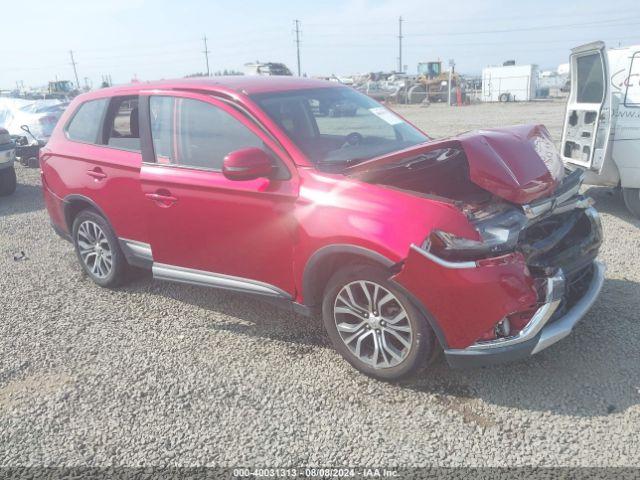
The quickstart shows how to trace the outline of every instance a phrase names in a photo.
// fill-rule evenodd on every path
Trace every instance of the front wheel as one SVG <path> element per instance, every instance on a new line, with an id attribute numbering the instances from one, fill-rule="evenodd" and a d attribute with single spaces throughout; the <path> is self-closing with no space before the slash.
<path id="1" fill-rule="evenodd" d="M 623 188 L 623 195 L 624 201 L 628 209 L 632 214 L 638 218 L 640 218 L 640 188 Z"/>
<path id="2" fill-rule="evenodd" d="M 12 167 L 0 170 L 0 196 L 7 196 L 12 194 L 16 191 L 17 183 L 16 173 L 14 167 Z"/>
<path id="3" fill-rule="evenodd" d="M 437 347 L 435 336 L 427 321 L 424 317 L 400 289 L 388 280 L 389 273 L 380 267 L 352 265 L 344 268 L 333 275 L 326 288 L 323 303 L 323 322 L 335 349 L 354 367 L 367 375 L 384 380 L 396 380 L 414 373 L 434 358 Z"/>

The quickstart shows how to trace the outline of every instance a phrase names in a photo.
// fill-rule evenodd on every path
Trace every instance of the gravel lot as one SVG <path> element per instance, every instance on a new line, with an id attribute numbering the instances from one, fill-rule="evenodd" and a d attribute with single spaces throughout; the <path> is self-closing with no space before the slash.
<path id="1" fill-rule="evenodd" d="M 640 466 L 639 436 L 640 432 L 640 222 L 629 217 L 618 195 L 607 189 L 589 189 L 603 215 L 606 240 L 601 257 L 608 265 L 607 278 L 601 298 L 571 336 L 526 362 L 476 370 L 453 371 L 441 360 L 430 373 L 402 384 L 387 384 L 369 379 L 350 368 L 330 347 L 319 322 L 288 313 L 255 300 L 228 293 L 156 282 L 144 275 L 116 292 L 99 288 L 82 275 L 71 246 L 53 234 L 42 200 L 38 171 L 18 167 L 18 192 L 0 200 L 0 465 L 223 465 L 292 466 L 296 465 L 459 466 L 537 465 L 542 466 Z M 442 105 L 397 109 L 436 137 L 474 128 L 533 122 L 546 123 L 557 140 L 565 107 L 560 102 L 448 108 Z"/>

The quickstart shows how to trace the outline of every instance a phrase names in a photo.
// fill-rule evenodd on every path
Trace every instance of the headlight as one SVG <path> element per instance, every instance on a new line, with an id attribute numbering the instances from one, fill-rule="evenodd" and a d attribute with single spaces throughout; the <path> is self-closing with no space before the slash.
<path id="1" fill-rule="evenodd" d="M 453 234 L 439 230 L 434 230 L 423 244 L 422 248 L 444 259 L 457 261 L 466 260 L 475 260 L 510 253 L 516 246 L 520 232 L 527 223 L 527 218 L 523 213 L 513 208 L 509 208 L 487 216 L 474 222 L 473 223 L 480 236 L 480 240 L 474 240 L 457 236 Z"/>
<path id="2" fill-rule="evenodd" d="M 532 140 L 532 144 L 538 156 L 542 159 L 554 180 L 561 181 L 564 176 L 564 166 L 560 156 L 554 144 L 550 138 L 545 135 L 536 135 Z"/>

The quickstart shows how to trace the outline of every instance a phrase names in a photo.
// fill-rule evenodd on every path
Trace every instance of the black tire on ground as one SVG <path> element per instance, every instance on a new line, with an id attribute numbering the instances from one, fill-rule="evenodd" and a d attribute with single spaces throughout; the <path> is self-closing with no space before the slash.
<path id="1" fill-rule="evenodd" d="M 85 209 L 80 212 L 74 220 L 72 230 L 72 237 L 77 257 L 85 273 L 97 284 L 103 287 L 112 288 L 119 286 L 125 281 L 127 274 L 128 266 L 125 256 L 121 250 L 116 236 L 108 222 L 102 216 L 92 209 Z M 80 252 L 80 243 L 85 243 L 82 236 L 79 232 L 81 225 L 86 222 L 92 222 L 98 225 L 104 234 L 108 249 L 111 254 L 111 267 L 106 275 L 102 276 L 93 271 L 88 264 L 84 261 Z"/>
<path id="2" fill-rule="evenodd" d="M 0 196 L 6 196 L 10 195 L 14 193 L 16 189 L 17 183 L 16 173 L 14 167 L 13 167 L 0 170 Z"/>
<path id="3" fill-rule="evenodd" d="M 510 101 L 510 94 L 508 93 L 504 93 L 499 96 L 499 101 L 504 103 Z"/>
<path id="4" fill-rule="evenodd" d="M 640 188 L 623 188 L 623 195 L 624 201 L 628 209 L 632 214 L 638 218 L 640 218 Z"/>
<path id="5" fill-rule="evenodd" d="M 382 380 L 391 381 L 400 379 L 416 373 L 436 359 L 439 347 L 436 337 L 427 320 L 414 305 L 404 292 L 393 283 L 388 280 L 389 274 L 384 268 L 371 265 L 365 265 L 351 264 L 344 267 L 336 272 L 329 281 L 325 289 L 322 308 L 323 322 L 326 330 L 335 348 L 353 367 L 369 376 Z M 363 280 L 376 283 L 393 294 L 404 309 L 412 332 L 411 344 L 405 358 L 398 365 L 380 368 L 375 368 L 359 359 L 346 345 L 337 329 L 334 311 L 337 296 L 346 285 L 359 280 Z"/>

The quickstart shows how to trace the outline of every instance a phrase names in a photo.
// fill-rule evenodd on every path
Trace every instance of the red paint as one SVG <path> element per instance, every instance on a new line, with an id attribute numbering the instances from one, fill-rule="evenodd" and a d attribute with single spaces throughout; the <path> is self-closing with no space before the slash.
<path id="1" fill-rule="evenodd" d="M 458 148 L 464 150 L 469 166 L 470 180 L 482 188 L 513 203 L 526 204 L 537 198 L 551 194 L 557 185 L 543 161 L 534 150 L 531 140 L 537 135 L 548 135 L 546 128 L 540 125 L 523 125 L 518 126 L 464 133 L 458 136 L 435 141 L 383 156 L 361 163 L 349 169 L 351 173 L 364 172 L 412 156 L 416 156 L 440 148 Z"/>
<path id="2" fill-rule="evenodd" d="M 411 244 L 421 244 L 433 228 L 474 239 L 480 238 L 463 213 L 451 203 L 371 184 L 344 175 L 319 172 L 277 125 L 248 97 L 251 93 L 306 88 L 344 88 L 332 83 L 297 78 L 219 77 L 212 79 L 185 79 L 99 90 L 77 97 L 63 115 L 42 154 L 44 194 L 52 221 L 64 231 L 69 231 L 63 217 L 63 200 L 74 194 L 91 198 L 104 212 L 119 237 L 151 244 L 155 262 L 238 276 L 269 283 L 289 292 L 296 301 L 304 303 L 303 272 L 311 256 L 322 247 L 343 243 L 366 248 L 404 265 L 395 279 L 406 288 L 431 312 L 451 347 L 462 348 L 472 343 L 504 316 L 528 309 L 536 302 L 533 280 L 519 256 L 467 270 L 451 270 L 442 268 L 410 249 Z M 207 101 L 225 110 L 259 136 L 290 172 L 290 179 L 276 180 L 263 177 L 237 182 L 218 172 L 174 167 L 163 163 L 143 164 L 141 154 L 69 141 L 62 130 L 81 102 L 97 97 L 161 94 Z M 512 202 L 525 203 L 550 192 L 556 186 L 528 139 L 543 127 L 516 127 L 503 130 L 489 130 L 433 142 L 363 163 L 352 170 L 356 171 L 447 145 L 464 148 L 472 182 Z M 237 103 L 255 119 L 256 124 L 220 98 Z"/>
<path id="3" fill-rule="evenodd" d="M 521 254 L 513 254 L 508 262 L 468 269 L 448 269 L 435 264 L 415 251 L 411 251 L 401 272 L 394 279 L 409 290 L 424 304 L 440 325 L 450 348 L 465 348 L 475 341 L 498 322 L 510 314 L 531 309 L 537 301 L 537 295 L 532 278 L 529 273 Z"/>

